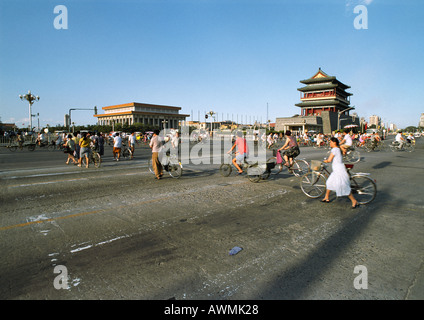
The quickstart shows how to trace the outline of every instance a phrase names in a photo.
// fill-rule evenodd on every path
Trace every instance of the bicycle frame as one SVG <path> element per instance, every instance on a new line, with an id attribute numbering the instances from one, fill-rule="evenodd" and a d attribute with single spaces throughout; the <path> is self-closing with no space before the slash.
<path id="1" fill-rule="evenodd" d="M 254 182 L 258 182 L 262 179 L 266 179 L 269 175 L 265 168 L 265 164 L 262 168 L 261 165 L 257 163 L 249 163 L 244 159 L 243 163 L 239 164 L 240 168 L 246 173 L 250 181 Z M 233 165 L 234 167 L 233 159 L 231 154 L 227 154 L 224 163 L 220 167 L 220 172 L 222 176 L 227 177 L 231 174 Z"/>
<path id="2" fill-rule="evenodd" d="M 283 171 L 286 167 L 288 171 L 289 172 L 293 174 L 297 177 L 299 177 L 309 171 L 309 166 L 308 162 L 304 159 L 303 158 L 301 159 L 293 158 L 293 164 L 289 167 L 285 166 L 283 163 L 279 164 L 276 163 L 277 156 L 273 156 L 273 157 L 268 158 L 267 163 L 273 164 L 275 160 L 275 166 L 279 166 L 279 170 L 275 172 L 271 173 L 275 175 L 276 175 Z M 271 167 L 270 171 L 273 169 Z"/>

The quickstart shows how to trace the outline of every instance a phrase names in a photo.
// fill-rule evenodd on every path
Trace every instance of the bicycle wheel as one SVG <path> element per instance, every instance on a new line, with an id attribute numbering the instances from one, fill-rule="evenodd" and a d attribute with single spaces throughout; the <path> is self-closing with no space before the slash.
<path id="1" fill-rule="evenodd" d="M 378 145 L 379 151 L 387 151 L 387 149 L 386 145 L 382 140 Z"/>
<path id="2" fill-rule="evenodd" d="M 410 143 L 406 143 L 404 146 L 405 151 L 410 152 L 414 151 L 415 147 Z"/>
<path id="3" fill-rule="evenodd" d="M 293 164 L 291 167 L 291 169 L 293 173 L 296 177 L 300 177 L 306 174 L 309 170 L 309 166 L 308 162 L 302 159 L 298 159 L 300 160 L 294 160 Z"/>
<path id="4" fill-rule="evenodd" d="M 17 150 L 17 146 L 7 146 L 8 150 L 12 152 L 15 152 Z"/>
<path id="5" fill-rule="evenodd" d="M 268 178 L 269 177 L 269 173 L 266 169 L 266 166 L 264 165 L 252 164 L 254 165 L 250 165 L 247 169 L 247 173 L 248 179 L 252 182 L 256 183 L 260 181 L 262 179 L 264 180 Z"/>
<path id="6" fill-rule="evenodd" d="M 169 165 L 168 171 L 171 176 L 171 177 L 176 178 L 180 178 L 182 174 L 182 166 L 178 163 L 174 164 L 169 164 L 168 167 Z"/>
<path id="7" fill-rule="evenodd" d="M 279 173 L 283 170 L 283 164 L 277 164 L 276 159 L 276 157 L 271 157 L 266 161 L 267 165 L 267 169 L 266 169 L 270 174 L 275 175 Z"/>
<path id="8" fill-rule="evenodd" d="M 370 152 L 374 150 L 373 145 L 371 142 L 367 142 L 364 146 L 364 147 L 366 151 L 366 152 Z"/>
<path id="9" fill-rule="evenodd" d="M 359 151 L 355 151 L 357 150 L 353 151 L 348 151 L 346 155 L 344 157 L 344 161 L 345 163 L 349 163 L 353 164 L 359 162 L 361 157 Z"/>
<path id="10" fill-rule="evenodd" d="M 128 149 L 124 149 L 122 152 L 121 156 L 126 159 L 128 159 L 130 156 L 130 151 Z"/>
<path id="11" fill-rule="evenodd" d="M 46 146 L 47 150 L 50 151 L 54 151 L 55 149 L 55 145 L 51 144 L 50 144 Z"/>
<path id="12" fill-rule="evenodd" d="M 359 204 L 367 204 L 374 200 L 376 196 L 377 190 L 376 184 L 372 179 L 367 176 L 361 175 L 352 175 L 350 181 L 351 179 L 351 190 L 353 195 Z"/>
<path id="13" fill-rule="evenodd" d="M 219 169 L 222 176 L 227 177 L 231 174 L 232 170 L 231 165 L 229 164 L 224 164 L 226 163 L 222 164 L 221 163 L 220 169 Z"/>
<path id="14" fill-rule="evenodd" d="M 34 151 L 36 147 L 36 145 L 34 144 L 29 144 L 27 147 L 29 151 Z"/>
<path id="15" fill-rule="evenodd" d="M 317 198 L 321 197 L 324 193 L 326 189 L 326 177 L 322 174 L 316 171 L 310 171 L 301 177 L 300 182 L 300 186 L 305 195 L 311 198 Z"/>

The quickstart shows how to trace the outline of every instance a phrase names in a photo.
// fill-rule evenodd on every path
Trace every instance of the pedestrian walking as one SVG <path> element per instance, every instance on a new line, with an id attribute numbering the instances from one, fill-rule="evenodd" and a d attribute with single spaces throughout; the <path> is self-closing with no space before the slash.
<path id="1" fill-rule="evenodd" d="M 119 161 L 120 159 L 121 150 L 122 146 L 122 139 L 119 133 L 116 133 L 114 139 L 113 154 L 114 160 Z"/>
<path id="2" fill-rule="evenodd" d="M 101 158 L 104 154 L 104 144 L 105 140 L 101 131 L 98 135 L 98 140 L 97 138 L 98 146 L 98 153 L 100 157 L 100 162 L 101 160 Z"/>
<path id="3" fill-rule="evenodd" d="M 75 159 L 79 162 L 80 154 L 80 147 L 79 143 L 81 136 L 79 131 L 77 131 L 74 135 L 74 137 L 72 138 L 75 144 L 75 148 L 74 155 Z"/>
<path id="4" fill-rule="evenodd" d="M 329 158 L 323 161 L 326 163 L 332 163 L 332 171 L 326 183 L 326 191 L 325 196 L 321 201 L 325 203 L 330 203 L 329 196 L 331 191 L 336 192 L 337 197 L 342 196 L 348 196 L 352 203 L 352 209 L 354 209 L 358 206 L 358 202 L 354 197 L 351 191 L 349 175 L 343 162 L 342 153 L 339 146 L 339 139 L 332 137 L 330 141 L 331 152 Z"/>
<path id="5" fill-rule="evenodd" d="M 177 155 L 178 160 L 180 161 L 181 157 L 180 150 L 181 139 L 177 130 L 171 140 L 172 149 L 172 153 Z"/>
<path id="6" fill-rule="evenodd" d="M 79 141 L 80 151 L 80 155 L 79 162 L 78 166 L 81 167 L 83 157 L 85 157 L 86 161 L 86 168 L 89 168 L 89 156 L 91 151 L 90 146 L 91 140 L 88 135 L 88 134 L 84 132 L 82 135 L 81 139 Z"/>
<path id="7" fill-rule="evenodd" d="M 156 179 L 160 180 L 163 174 L 163 169 L 159 159 L 159 154 L 161 151 L 163 143 L 162 139 L 159 136 L 159 130 L 155 130 L 149 144 L 152 150 L 152 163 L 153 169 L 155 173 Z"/>
<path id="8" fill-rule="evenodd" d="M 134 155 L 136 139 L 135 133 L 136 132 L 132 131 L 130 136 L 128 138 L 128 145 L 131 152 L 130 160 L 132 160 Z"/>
<path id="9" fill-rule="evenodd" d="M 78 162 L 75 158 L 74 156 L 75 148 L 75 142 L 72 138 L 72 134 L 68 134 L 67 139 L 64 145 L 65 150 L 64 153 L 69 155 L 68 156 L 66 163 L 68 166 L 71 159 L 73 163 L 74 164 L 78 164 Z"/>

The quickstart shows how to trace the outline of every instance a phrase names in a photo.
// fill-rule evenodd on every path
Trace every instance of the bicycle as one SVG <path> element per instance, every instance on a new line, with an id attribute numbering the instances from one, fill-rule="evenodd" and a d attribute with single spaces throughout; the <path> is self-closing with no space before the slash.
<path id="1" fill-rule="evenodd" d="M 346 154 L 342 155 L 343 162 L 350 164 L 353 164 L 359 162 L 361 158 L 359 151 L 355 150 L 356 149 L 352 146 L 347 149 Z M 331 153 L 331 148 L 330 150 L 326 153 Z"/>
<path id="2" fill-rule="evenodd" d="M 326 165 L 320 161 L 313 160 L 311 163 L 311 171 L 300 178 L 300 187 L 304 194 L 310 198 L 318 198 L 324 195 L 326 188 L 326 182 L 330 174 L 326 167 Z M 370 173 L 353 173 L 350 171 L 355 166 L 352 164 L 345 164 L 350 181 L 352 193 L 360 205 L 364 205 L 373 201 L 376 197 L 377 191 L 376 181 L 369 177 Z"/>
<path id="3" fill-rule="evenodd" d="M 99 154 L 94 147 L 91 147 L 91 151 L 88 157 L 88 165 L 91 163 L 93 163 L 95 167 L 95 168 L 99 168 L 101 164 L 101 158 Z M 86 166 L 87 166 L 86 159 L 85 155 L 82 159 L 82 164 Z"/>
<path id="4" fill-rule="evenodd" d="M 401 151 L 411 152 L 415 150 L 415 146 L 410 143 L 406 142 L 401 145 L 399 142 L 395 141 L 394 141 L 389 145 L 392 152 Z"/>
<path id="5" fill-rule="evenodd" d="M 364 145 L 364 147 L 367 152 L 376 151 L 384 151 L 385 149 L 385 145 L 383 141 L 375 141 L 367 140 Z"/>
<path id="6" fill-rule="evenodd" d="M 317 149 L 318 148 L 329 148 L 329 141 L 326 139 L 322 140 L 319 144 L 316 142 L 313 144 L 313 148 Z"/>
<path id="7" fill-rule="evenodd" d="M 261 165 L 257 162 L 253 163 L 249 163 L 245 158 L 242 164 L 238 164 L 243 171 L 243 173 L 246 172 L 249 180 L 252 182 L 256 183 L 263 179 L 268 178 L 269 174 L 267 175 L 266 164 Z M 225 163 L 222 163 L 219 169 L 221 176 L 227 177 L 231 174 L 233 165 L 232 160 L 232 154 L 226 154 Z"/>
<path id="8" fill-rule="evenodd" d="M 181 163 L 178 159 L 177 155 L 173 154 L 171 155 L 169 151 L 165 153 L 166 159 L 165 164 L 162 164 L 163 169 L 173 178 L 177 179 L 181 177 L 183 169 L 183 167 Z M 152 160 L 150 158 L 148 161 L 148 167 L 149 171 L 153 174 L 155 174 L 155 172 L 153 168 Z"/>
<path id="9" fill-rule="evenodd" d="M 54 151 L 56 147 L 55 144 L 56 143 L 50 142 L 51 143 L 44 141 L 46 142 L 37 142 L 33 148 L 35 149 L 37 147 L 41 149 L 41 148 L 46 149 L 49 151 Z"/>
<path id="10" fill-rule="evenodd" d="M 127 147 L 127 145 L 123 143 L 122 145 L 121 152 L 121 157 L 123 157 L 125 159 L 132 158 L 133 153 L 132 153 L 131 149 Z"/>
<path id="11" fill-rule="evenodd" d="M 295 175 L 297 177 L 299 177 L 305 174 L 309 171 L 309 164 L 306 160 L 302 159 L 293 159 L 293 164 L 289 167 L 288 167 L 282 163 L 277 163 L 277 158 L 278 157 L 274 156 L 267 159 L 267 170 L 269 174 L 276 175 L 278 174 L 287 168 L 288 172 Z M 280 152 L 278 151 L 276 150 L 276 152 Z M 284 159 L 281 160 L 284 161 Z"/>

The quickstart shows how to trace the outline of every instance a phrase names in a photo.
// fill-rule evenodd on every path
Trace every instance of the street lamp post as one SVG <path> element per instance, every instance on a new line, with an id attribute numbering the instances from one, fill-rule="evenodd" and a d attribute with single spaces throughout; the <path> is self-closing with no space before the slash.
<path id="1" fill-rule="evenodd" d="M 211 118 L 211 134 L 213 130 L 212 126 L 213 126 L 212 116 L 213 118 L 216 113 L 211 110 L 212 111 L 207 112 L 206 115 L 209 115 Z"/>
<path id="2" fill-rule="evenodd" d="M 355 108 L 355 106 L 351 106 L 353 107 L 350 107 L 341 111 L 338 111 L 338 117 L 337 130 L 340 130 L 340 115 L 345 112 Z"/>
<path id="3" fill-rule="evenodd" d="M 25 95 L 19 95 L 20 99 L 23 100 L 27 100 L 29 103 L 29 122 L 30 120 L 29 127 L 30 125 L 29 131 L 32 131 L 32 114 L 31 109 L 32 105 L 35 101 L 39 101 L 40 97 L 39 96 L 35 96 L 30 92 L 32 91 L 27 91 L 29 92 Z"/>
<path id="4" fill-rule="evenodd" d="M 95 115 L 97 115 L 97 106 L 94 106 L 94 108 L 70 108 L 68 114 L 68 122 L 67 127 L 68 125 L 68 131 L 70 131 L 71 119 L 71 111 L 76 110 L 94 110 Z M 113 130 L 114 132 L 114 129 Z"/>

